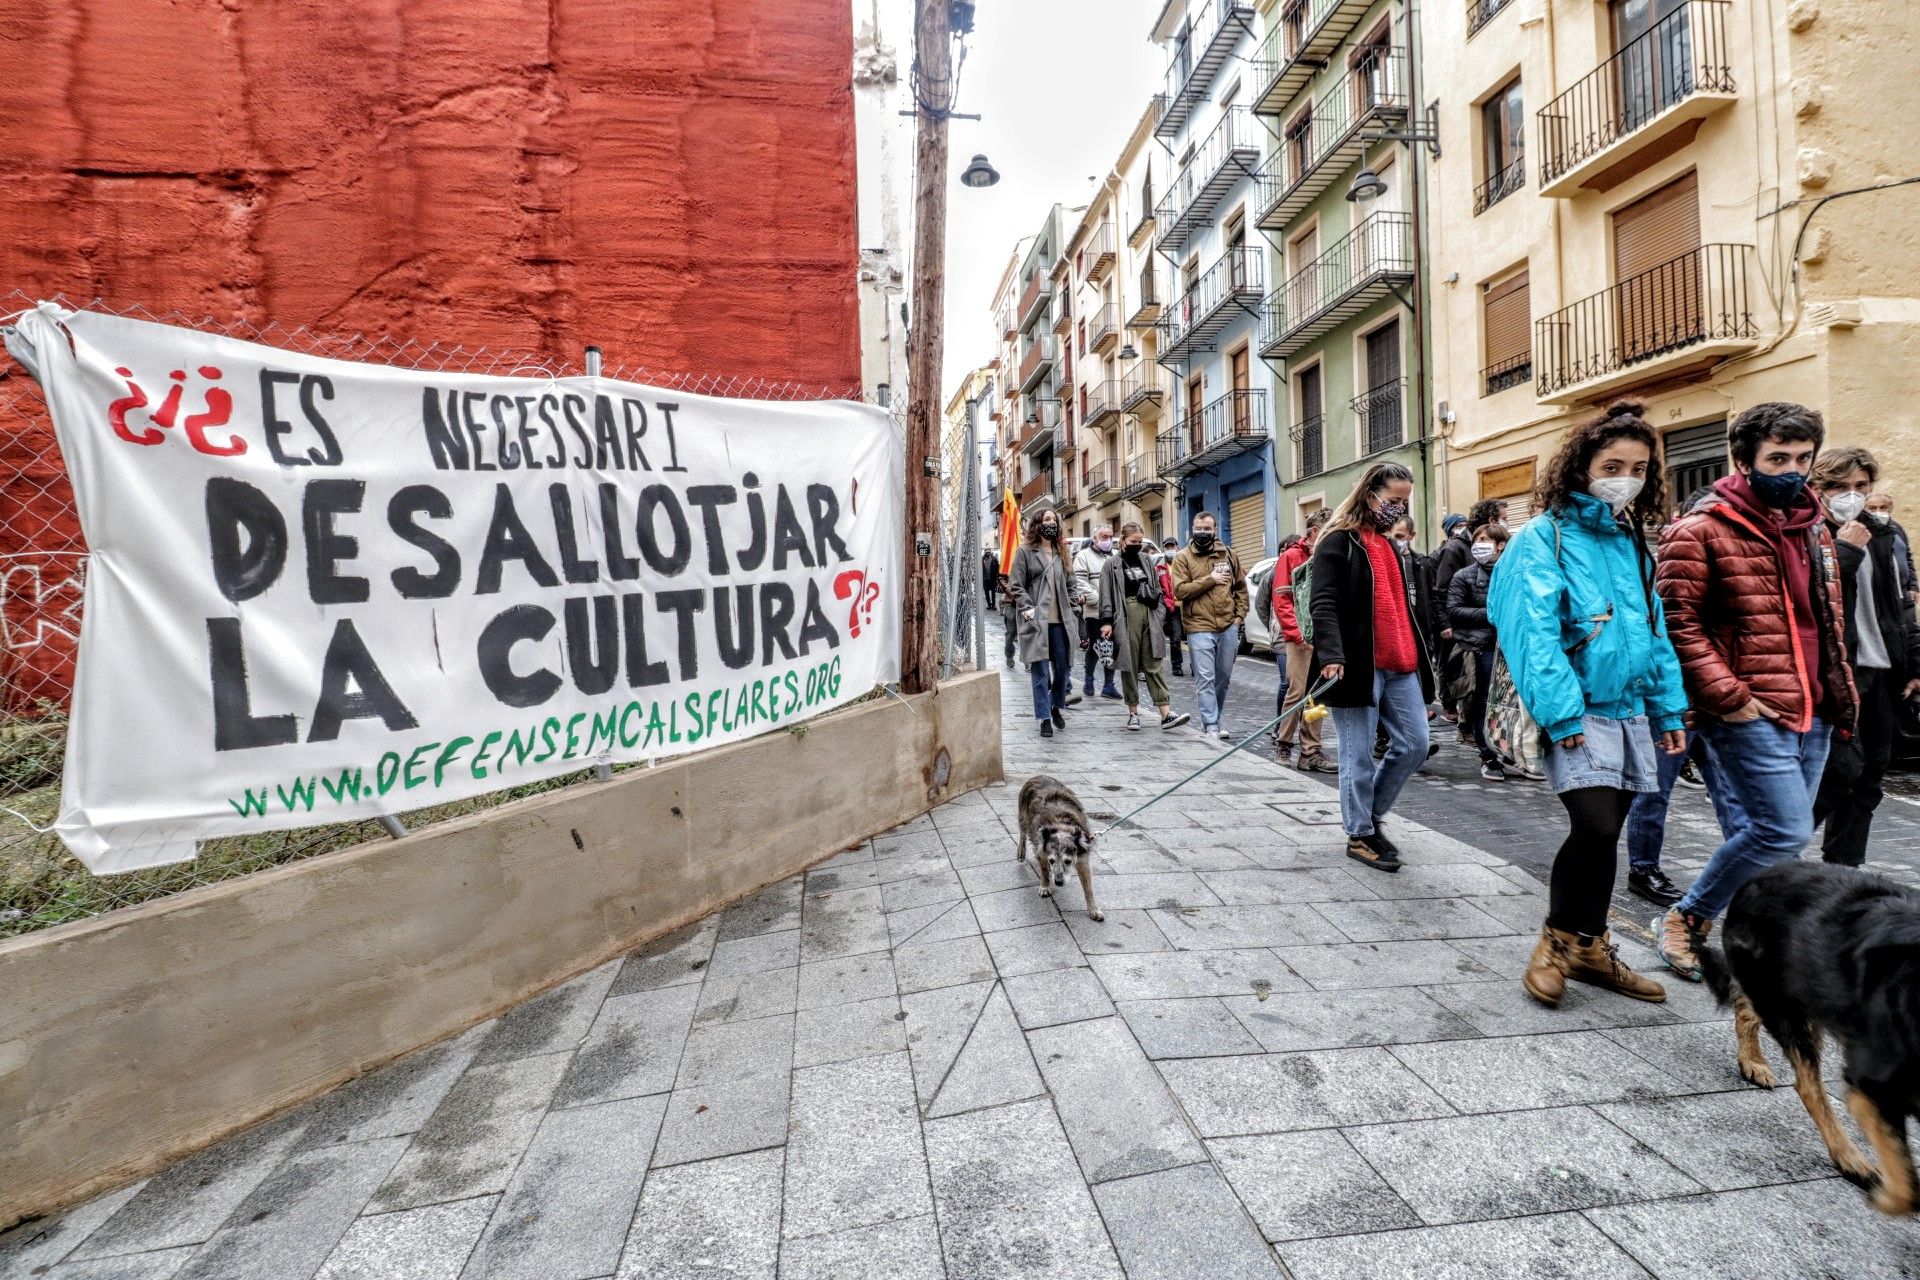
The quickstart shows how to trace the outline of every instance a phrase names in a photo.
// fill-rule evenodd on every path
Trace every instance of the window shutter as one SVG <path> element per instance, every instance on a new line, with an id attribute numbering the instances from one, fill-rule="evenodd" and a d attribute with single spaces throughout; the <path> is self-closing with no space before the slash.
<path id="1" fill-rule="evenodd" d="M 1615 213 L 1614 218 L 1615 279 L 1622 282 L 1698 248 L 1701 242 L 1697 174 L 1689 173 Z"/>
<path id="2" fill-rule="evenodd" d="M 1487 368 L 1497 368 L 1530 355 L 1530 274 L 1524 269 L 1515 275 L 1487 288 L 1485 292 L 1483 322 Z"/>

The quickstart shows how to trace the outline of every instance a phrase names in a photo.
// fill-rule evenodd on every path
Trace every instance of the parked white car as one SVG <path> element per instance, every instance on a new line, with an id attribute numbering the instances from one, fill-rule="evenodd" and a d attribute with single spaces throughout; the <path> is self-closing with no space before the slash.
<path id="1" fill-rule="evenodd" d="M 1269 557 L 1256 563 L 1248 573 L 1246 581 L 1249 599 L 1249 611 L 1243 627 L 1242 651 L 1260 650 L 1271 653 L 1276 649 L 1278 641 L 1277 628 L 1270 629 L 1262 618 L 1257 602 L 1271 590 L 1271 578 L 1279 557 Z"/>

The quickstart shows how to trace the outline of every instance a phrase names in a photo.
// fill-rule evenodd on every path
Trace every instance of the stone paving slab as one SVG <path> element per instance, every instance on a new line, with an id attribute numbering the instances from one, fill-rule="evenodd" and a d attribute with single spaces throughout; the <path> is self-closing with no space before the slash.
<path id="1" fill-rule="evenodd" d="M 1791 1090 L 1753 1090 L 1736 1074 L 1730 1020 L 1702 987 L 1669 981 L 1667 1002 L 1646 1004 L 1576 985 L 1558 1010 L 1531 1002 L 1517 984 L 1545 910 L 1544 885 L 1501 841 L 1564 821 L 1544 789 L 1511 785 L 1499 795 L 1514 821 L 1463 820 L 1450 832 L 1394 821 L 1408 866 L 1388 877 L 1345 860 L 1329 783 L 1237 754 L 1114 832 L 1105 823 L 1219 755 L 1198 733 L 1126 734 L 1115 705 L 1089 701 L 1051 742 L 1033 735 L 1023 672 L 1005 683 L 1007 782 L 949 803 L 534 999 L 140 1182 L 0 1237 L 0 1274 L 75 1280 L 505 1280 L 996 1280 L 1259 1276 L 1304 1280 L 1768 1277 L 1920 1280 L 1920 1225 L 1886 1221 L 1836 1177 Z M 1075 785 L 1095 820 L 1094 867 L 1106 920 L 1090 920 L 1076 880 L 1048 899 L 1012 851 L 1018 785 L 1039 770 Z M 1643 968 L 1652 955 L 1622 931 L 1622 957 Z"/>

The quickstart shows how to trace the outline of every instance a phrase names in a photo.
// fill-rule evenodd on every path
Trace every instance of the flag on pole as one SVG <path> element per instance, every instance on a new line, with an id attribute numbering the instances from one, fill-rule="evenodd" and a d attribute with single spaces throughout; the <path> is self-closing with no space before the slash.
<path id="1" fill-rule="evenodd" d="M 1000 572 L 1004 575 L 1011 572 L 1013 558 L 1020 539 L 1020 509 L 1018 499 L 1009 485 L 1004 488 L 1000 531 Z"/>

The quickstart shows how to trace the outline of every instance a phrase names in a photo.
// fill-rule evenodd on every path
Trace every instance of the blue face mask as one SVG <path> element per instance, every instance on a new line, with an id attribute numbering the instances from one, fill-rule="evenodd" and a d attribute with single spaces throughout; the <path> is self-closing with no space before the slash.
<path id="1" fill-rule="evenodd" d="M 1748 477 L 1750 487 L 1757 498 L 1767 506 L 1777 509 L 1784 509 L 1794 504 L 1802 493 L 1808 477 L 1804 472 L 1790 471 L 1775 474 L 1764 474 L 1754 470 Z"/>

